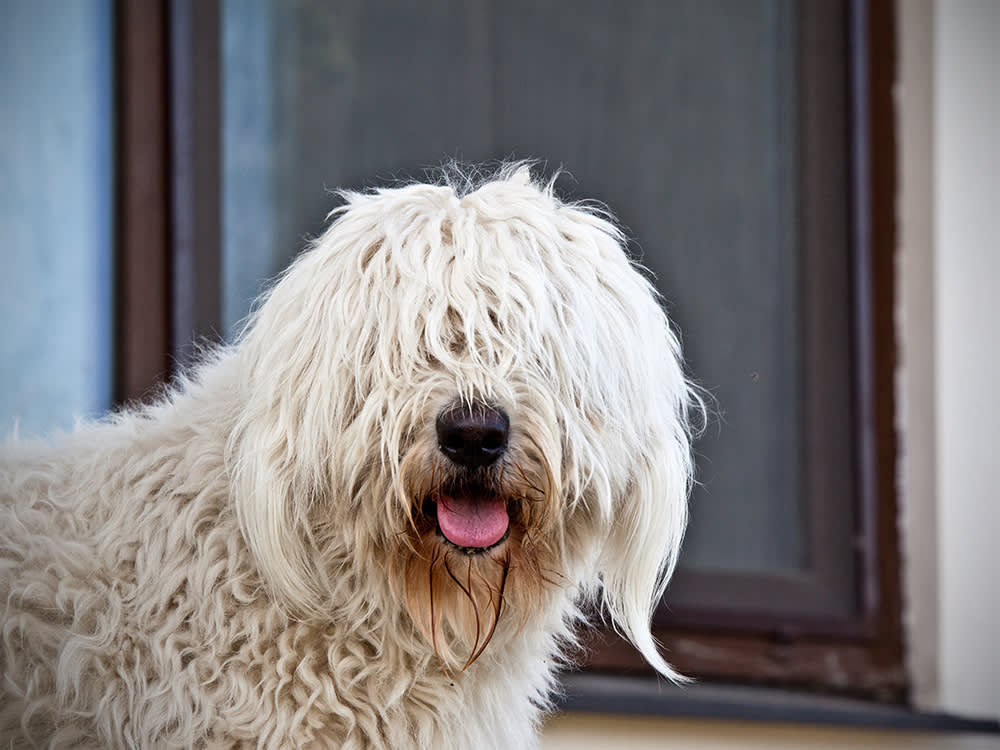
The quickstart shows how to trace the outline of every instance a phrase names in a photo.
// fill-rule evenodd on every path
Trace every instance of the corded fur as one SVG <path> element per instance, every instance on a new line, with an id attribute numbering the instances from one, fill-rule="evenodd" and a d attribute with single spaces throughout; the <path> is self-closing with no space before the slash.
<path id="1" fill-rule="evenodd" d="M 688 411 L 697 402 L 681 371 L 679 346 L 653 288 L 625 254 L 622 234 L 599 209 L 560 202 L 549 185 L 533 183 L 524 165 L 511 165 L 483 182 L 456 172 L 444 183 L 346 194 L 330 228 L 273 284 L 234 345 L 208 355 L 191 376 L 153 406 L 123 413 L 44 443 L 9 441 L 0 457 L 0 736 L 3 747 L 532 748 L 560 660 L 573 648 L 582 600 L 599 595 L 612 620 L 661 674 L 676 680 L 649 633 L 650 613 L 672 570 L 683 533 L 691 472 Z M 495 548 L 473 556 L 444 543 L 424 508 L 457 475 L 438 447 L 433 425 L 440 410 L 461 403 L 492 403 L 510 415 L 510 442 L 504 459 L 475 478 L 509 503 L 510 537 Z"/>

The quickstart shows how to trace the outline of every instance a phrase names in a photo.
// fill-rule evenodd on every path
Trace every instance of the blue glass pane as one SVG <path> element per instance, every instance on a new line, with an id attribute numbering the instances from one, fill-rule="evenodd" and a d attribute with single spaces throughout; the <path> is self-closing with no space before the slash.
<path id="1" fill-rule="evenodd" d="M 33 2 L 3 2 L 0 31 L 0 227 L 0 434 L 6 435 L 17 422 L 20 434 L 37 434 L 55 428 L 71 428 L 75 418 L 100 414 L 110 406 L 112 361 L 112 85 L 110 0 L 37 0 Z"/>

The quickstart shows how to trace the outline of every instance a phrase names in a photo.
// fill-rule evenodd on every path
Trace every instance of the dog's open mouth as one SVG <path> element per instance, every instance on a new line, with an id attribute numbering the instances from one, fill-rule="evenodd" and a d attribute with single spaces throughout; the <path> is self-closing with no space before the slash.
<path id="1" fill-rule="evenodd" d="M 469 553 L 478 553 L 498 545 L 507 537 L 510 523 L 506 502 L 502 497 L 485 492 L 462 491 L 453 493 L 438 493 L 431 499 L 435 507 L 438 529 L 443 537 L 453 545 Z"/>

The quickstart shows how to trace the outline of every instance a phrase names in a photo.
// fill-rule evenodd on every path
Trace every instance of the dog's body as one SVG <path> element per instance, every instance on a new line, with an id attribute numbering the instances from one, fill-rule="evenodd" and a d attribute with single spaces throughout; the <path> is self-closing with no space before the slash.
<path id="1" fill-rule="evenodd" d="M 563 653 L 573 645 L 581 598 L 599 594 L 615 622 L 660 672 L 673 677 L 648 634 L 650 607 L 664 586 L 680 543 L 690 474 L 687 411 L 691 396 L 679 366 L 677 342 L 651 288 L 622 253 L 620 234 L 594 211 L 562 203 L 514 168 L 473 191 L 423 185 L 352 195 L 327 233 L 275 285 L 235 346 L 216 352 L 159 404 L 84 427 L 49 444 L 10 442 L 0 460 L 0 744 L 6 747 L 245 747 L 531 748 Z"/>

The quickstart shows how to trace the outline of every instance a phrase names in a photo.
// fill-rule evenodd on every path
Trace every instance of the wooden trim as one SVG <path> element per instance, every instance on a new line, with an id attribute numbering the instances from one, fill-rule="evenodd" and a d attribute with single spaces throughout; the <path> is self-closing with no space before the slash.
<path id="1" fill-rule="evenodd" d="M 169 354 L 170 320 L 169 254 L 170 250 L 168 175 L 169 149 L 168 143 L 167 32 L 163 0 L 118 0 L 115 5 L 116 208 L 115 212 L 116 260 L 115 402 L 120 403 L 140 400 L 170 374 L 171 362 Z"/>
<path id="2" fill-rule="evenodd" d="M 890 0 L 873 0 L 868 7 L 867 47 L 869 51 L 868 100 L 869 122 L 871 207 L 870 224 L 872 325 L 870 330 L 873 359 L 872 375 L 873 441 L 875 449 L 875 476 L 871 478 L 879 502 L 871 510 L 877 550 L 872 559 L 878 574 L 878 611 L 870 614 L 877 633 L 877 641 L 872 648 L 872 660 L 883 665 L 897 664 L 901 673 L 903 660 L 901 566 L 898 519 L 895 375 L 898 362 L 895 323 L 895 294 L 897 234 L 896 215 L 897 181 L 897 136 L 894 97 L 897 69 L 895 4 Z M 899 688 L 907 696 L 905 678 L 901 677 Z"/>
<path id="3" fill-rule="evenodd" d="M 216 339 L 220 318 L 221 215 L 220 116 L 220 14 L 218 0 L 117 0 L 115 7 L 116 41 L 116 234 L 117 256 L 116 309 L 116 402 L 141 401 L 193 357 L 197 339 Z"/>
<path id="4" fill-rule="evenodd" d="M 1000 735 L 1000 721 L 993 719 L 972 719 L 944 713 L 915 710 L 908 707 L 822 694 L 735 685 L 698 684 L 681 686 L 665 685 L 662 680 L 648 677 L 579 673 L 565 675 L 561 681 L 561 693 L 555 697 L 560 711 L 611 713 L 717 721 L 749 721 L 816 726 L 894 730 L 898 732 L 938 732 Z"/>
<path id="5" fill-rule="evenodd" d="M 172 138 L 171 185 L 173 240 L 172 294 L 173 302 L 171 349 L 182 367 L 192 359 L 198 339 L 217 341 L 221 317 L 220 285 L 221 253 L 221 123 L 220 8 L 218 0 L 173 0 L 169 5 L 170 42 L 171 132 Z"/>

